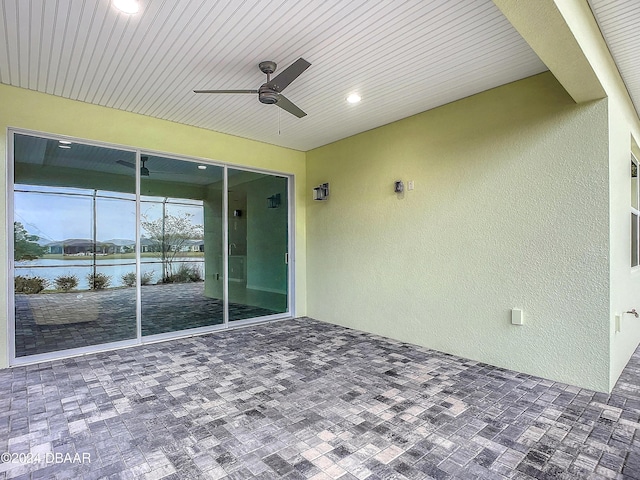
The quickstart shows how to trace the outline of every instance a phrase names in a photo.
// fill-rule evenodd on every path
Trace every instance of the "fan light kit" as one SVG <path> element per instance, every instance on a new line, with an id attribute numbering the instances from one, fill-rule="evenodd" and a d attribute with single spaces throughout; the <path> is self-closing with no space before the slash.
<path id="1" fill-rule="evenodd" d="M 128 14 L 133 14 L 138 13 L 139 9 L 139 2 L 136 0 L 113 0 L 112 4 L 116 8 L 122 12 Z"/>
<path id="2" fill-rule="evenodd" d="M 258 90 L 194 90 L 195 93 L 234 94 L 258 94 L 258 98 L 261 103 L 268 104 L 274 104 L 288 112 L 299 118 L 306 116 L 306 113 L 281 94 L 284 89 L 307 69 L 311 64 L 302 58 L 300 58 L 272 79 L 271 76 L 276 70 L 277 64 L 272 61 L 267 61 L 261 62 L 258 66 L 261 71 L 267 76 L 267 82 L 261 85 Z"/>

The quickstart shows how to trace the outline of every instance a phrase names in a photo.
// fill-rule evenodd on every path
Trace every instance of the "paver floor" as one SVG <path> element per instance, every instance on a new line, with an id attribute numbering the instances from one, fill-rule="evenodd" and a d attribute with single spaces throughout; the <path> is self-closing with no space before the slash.
<path id="1" fill-rule="evenodd" d="M 301 318 L 28 366 L 0 370 L 0 452 L 7 452 L 0 463 L 0 478 L 91 479 L 150 479 L 251 478 L 274 479 L 573 479 L 640 478 L 640 353 L 636 352 L 612 394 L 603 394 L 495 367 L 306 318 Z"/>

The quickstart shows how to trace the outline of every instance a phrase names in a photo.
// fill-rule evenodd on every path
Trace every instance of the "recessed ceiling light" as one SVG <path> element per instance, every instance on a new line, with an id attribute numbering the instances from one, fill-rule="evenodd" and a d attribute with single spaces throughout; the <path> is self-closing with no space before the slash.
<path id="1" fill-rule="evenodd" d="M 70 141 L 63 140 L 59 140 L 59 144 L 68 145 L 72 144 L 72 142 Z"/>
<path id="2" fill-rule="evenodd" d="M 352 103 L 350 104 L 355 104 L 361 101 L 361 97 L 359 94 L 355 93 L 351 93 L 347 98 L 347 102 Z"/>
<path id="3" fill-rule="evenodd" d="M 197 168 L 201 170 L 204 170 L 208 167 L 205 165 L 198 165 L 198 167 Z"/>
<path id="4" fill-rule="evenodd" d="M 139 9 L 139 4 L 137 0 L 113 0 L 113 6 L 115 7 L 123 13 L 132 14 L 138 13 Z"/>

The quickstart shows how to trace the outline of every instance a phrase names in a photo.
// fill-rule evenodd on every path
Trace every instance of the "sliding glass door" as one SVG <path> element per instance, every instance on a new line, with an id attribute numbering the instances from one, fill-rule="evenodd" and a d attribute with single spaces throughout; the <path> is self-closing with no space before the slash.
<path id="1" fill-rule="evenodd" d="M 224 322 L 222 254 L 223 204 L 224 171 L 222 167 L 144 154 L 141 158 L 148 170 L 141 175 L 140 218 L 141 274 L 142 336 L 148 336 L 219 325 Z"/>
<path id="2" fill-rule="evenodd" d="M 15 357 L 20 357 L 136 339 L 136 289 L 123 289 L 126 274 L 135 274 L 135 239 L 136 233 L 135 170 L 121 167 L 115 160 L 135 164 L 135 153 L 107 148 L 16 134 L 14 138 L 14 250 Z"/>
<path id="3" fill-rule="evenodd" d="M 283 176 L 249 171 L 137 151 L 13 132 L 13 252 L 14 316 L 9 325 L 14 337 L 12 359 L 46 358 L 132 344 L 223 328 L 236 321 L 250 322 L 285 317 L 289 311 L 289 179 Z"/>
<path id="4" fill-rule="evenodd" d="M 229 187 L 228 196 L 228 230 L 229 320 L 234 321 L 282 313 L 288 311 L 288 178 L 260 173 L 229 169 L 228 176 Z"/>

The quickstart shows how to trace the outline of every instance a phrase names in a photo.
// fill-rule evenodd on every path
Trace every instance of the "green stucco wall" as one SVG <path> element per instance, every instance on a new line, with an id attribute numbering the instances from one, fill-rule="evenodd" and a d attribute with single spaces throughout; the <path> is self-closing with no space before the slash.
<path id="1" fill-rule="evenodd" d="M 547 73 L 516 82 L 308 152 L 307 190 L 320 183 L 330 182 L 330 200 L 310 203 L 307 208 L 308 312 L 312 317 L 496 365 L 602 391 L 609 390 L 609 282 L 608 133 L 606 100 L 576 105 L 551 74 Z M 415 181 L 415 190 L 397 194 L 392 190 L 395 180 Z M 512 307 L 524 309 L 525 326 L 510 325 Z"/>

